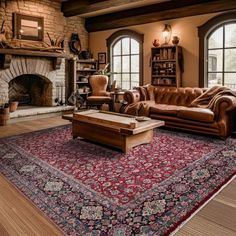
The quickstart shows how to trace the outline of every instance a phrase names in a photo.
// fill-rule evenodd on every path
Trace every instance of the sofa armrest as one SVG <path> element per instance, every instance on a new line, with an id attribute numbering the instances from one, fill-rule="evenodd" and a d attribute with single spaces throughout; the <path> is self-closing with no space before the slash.
<path id="1" fill-rule="evenodd" d="M 213 105 L 211 110 L 214 112 L 217 117 L 222 116 L 227 112 L 234 111 L 232 110 L 236 109 L 236 97 L 228 95 L 224 95 L 216 99 Z"/>
<path id="2" fill-rule="evenodd" d="M 124 95 L 124 100 L 127 101 L 128 104 L 135 103 L 140 101 L 140 94 L 138 90 L 129 90 L 125 92 Z"/>

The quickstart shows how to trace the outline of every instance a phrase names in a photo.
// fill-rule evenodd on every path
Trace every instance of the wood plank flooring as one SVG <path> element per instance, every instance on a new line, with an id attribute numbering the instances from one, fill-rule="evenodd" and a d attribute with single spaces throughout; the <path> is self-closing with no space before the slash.
<path id="1" fill-rule="evenodd" d="M 0 193 L 1 191 L 0 198 L 0 236 L 7 235 L 13 235 L 11 236 L 24 235 L 63 235 L 63 233 L 52 223 L 34 206 L 13 187 L 7 181 L 4 177 L 0 177 Z"/>
<path id="2" fill-rule="evenodd" d="M 0 176 L 0 236 L 36 235 L 43 236 L 64 235 L 61 231 L 29 201 L 20 193 L 2 176 Z M 178 236 L 236 236 L 236 179 L 234 179 L 216 196 L 202 209 L 187 223 L 174 235 Z M 54 117 L 30 121 L 16 123 L 5 126 L 0 126 L 0 137 L 4 137 L 52 127 L 69 123 L 68 121 L 64 120 L 60 117 Z"/>
<path id="3" fill-rule="evenodd" d="M 187 223 L 176 233 L 176 236 L 236 236 L 236 179 L 235 179 L 231 182 L 203 208 Z"/>

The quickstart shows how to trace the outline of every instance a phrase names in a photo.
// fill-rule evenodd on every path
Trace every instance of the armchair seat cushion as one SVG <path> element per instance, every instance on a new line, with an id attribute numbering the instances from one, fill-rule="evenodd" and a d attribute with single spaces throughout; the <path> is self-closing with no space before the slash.
<path id="1" fill-rule="evenodd" d="M 191 107 L 183 107 L 178 111 L 177 116 L 177 117 L 186 119 L 198 121 L 210 123 L 214 122 L 214 112 L 209 109 L 205 108 Z"/>
<path id="2" fill-rule="evenodd" d="M 181 106 L 174 105 L 160 104 L 154 104 L 154 105 L 150 107 L 150 113 L 156 113 L 166 115 L 177 116 L 178 111 L 179 111 L 183 108 L 185 107 Z"/>

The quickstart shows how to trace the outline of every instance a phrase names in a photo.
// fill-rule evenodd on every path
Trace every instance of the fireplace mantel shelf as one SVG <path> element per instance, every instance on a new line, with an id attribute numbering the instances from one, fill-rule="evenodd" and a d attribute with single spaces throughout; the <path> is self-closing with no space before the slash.
<path id="1" fill-rule="evenodd" d="M 39 57 L 51 59 L 53 62 L 53 68 L 56 69 L 60 69 L 62 58 L 66 58 L 67 57 L 64 53 L 60 53 L 41 51 L 37 51 L 22 49 L 0 49 L 0 55 L 3 63 L 1 64 L 2 69 L 6 69 L 10 68 L 11 58 L 12 60 L 12 55 L 28 57 Z"/>

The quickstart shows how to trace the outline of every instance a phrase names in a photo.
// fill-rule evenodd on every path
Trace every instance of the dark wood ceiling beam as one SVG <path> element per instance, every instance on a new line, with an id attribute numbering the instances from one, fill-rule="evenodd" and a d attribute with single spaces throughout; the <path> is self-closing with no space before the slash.
<path id="1" fill-rule="evenodd" d="M 104 0 L 96 1 L 82 0 L 78 1 L 72 0 L 68 0 L 70 1 L 64 2 L 62 4 L 62 11 L 66 17 L 84 14 L 102 10 L 110 8 L 118 7 L 122 5 L 126 5 L 132 3 L 138 2 L 142 2 L 144 0 Z"/>
<path id="2" fill-rule="evenodd" d="M 150 5 L 145 7 L 141 7 L 130 10 L 127 10 L 95 17 L 87 18 L 86 21 L 85 26 L 88 32 L 92 32 L 123 27 L 148 23 L 177 18 L 197 15 L 236 9 L 236 0 L 193 0 L 191 1 L 187 0 L 183 0 L 173 1 L 162 3 Z"/>
<path id="3" fill-rule="evenodd" d="M 87 0 L 82 0 L 76 1 L 68 0 L 70 1 L 62 2 L 61 9 L 61 10 L 64 14 L 65 16 L 65 13 L 72 11 L 75 9 L 78 9 L 86 7 L 90 4 L 89 3 Z"/>

